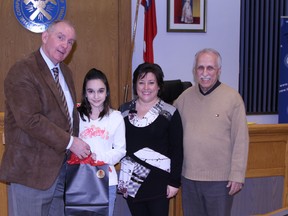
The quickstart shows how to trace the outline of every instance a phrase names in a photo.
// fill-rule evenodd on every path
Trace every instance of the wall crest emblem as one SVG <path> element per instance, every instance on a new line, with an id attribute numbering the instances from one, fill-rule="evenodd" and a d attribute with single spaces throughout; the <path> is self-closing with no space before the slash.
<path id="1" fill-rule="evenodd" d="M 45 31 L 51 23 L 57 20 L 61 20 L 65 17 L 66 13 L 66 0 L 14 0 L 14 13 L 17 19 L 23 27 L 35 33 L 41 33 Z"/>

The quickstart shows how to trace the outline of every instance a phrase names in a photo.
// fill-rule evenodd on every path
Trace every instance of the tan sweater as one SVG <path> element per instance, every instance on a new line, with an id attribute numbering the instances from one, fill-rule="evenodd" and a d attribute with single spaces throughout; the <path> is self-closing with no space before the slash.
<path id="1" fill-rule="evenodd" d="M 206 96 L 200 93 L 198 85 L 191 87 L 181 94 L 174 104 L 179 111 L 182 119 L 184 134 L 184 160 L 183 164 L 182 175 L 187 178 L 192 180 L 207 181 L 228 181 L 244 182 L 247 163 L 249 139 L 246 115 L 244 104 L 242 99 L 238 92 L 223 83 Z"/>

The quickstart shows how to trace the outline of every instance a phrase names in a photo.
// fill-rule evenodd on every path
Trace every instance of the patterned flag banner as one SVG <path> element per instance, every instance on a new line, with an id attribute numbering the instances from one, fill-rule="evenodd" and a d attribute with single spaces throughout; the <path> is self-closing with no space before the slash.
<path id="1" fill-rule="evenodd" d="M 153 45 L 153 41 L 157 33 L 156 11 L 155 5 L 155 1 L 153 0 L 142 0 L 141 3 L 141 5 L 143 5 L 145 9 L 144 31 L 144 43 L 143 58 L 145 62 L 154 63 Z"/>
<path id="2" fill-rule="evenodd" d="M 281 17 L 281 23 L 280 38 L 281 36 L 280 43 L 280 62 L 279 81 L 279 88 L 278 103 L 278 107 L 279 123 L 288 123 L 288 17 Z"/>

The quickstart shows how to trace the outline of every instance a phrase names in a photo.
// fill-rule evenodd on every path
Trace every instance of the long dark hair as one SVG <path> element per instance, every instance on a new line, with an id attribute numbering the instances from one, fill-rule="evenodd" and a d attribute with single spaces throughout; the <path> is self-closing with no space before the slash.
<path id="1" fill-rule="evenodd" d="M 77 109 L 79 113 L 82 120 L 85 121 L 84 116 L 84 115 L 88 117 L 89 121 L 90 119 L 90 117 L 89 117 L 92 112 L 92 109 L 90 104 L 86 96 L 86 90 L 87 82 L 91 80 L 98 79 L 102 81 L 106 87 L 106 96 L 105 100 L 103 104 L 103 110 L 100 112 L 99 117 L 101 120 L 106 114 L 108 115 L 109 114 L 109 110 L 111 106 L 110 95 L 110 89 L 107 77 L 106 76 L 103 72 L 97 69 L 93 68 L 89 70 L 86 75 L 83 82 L 81 103 L 79 107 Z"/>

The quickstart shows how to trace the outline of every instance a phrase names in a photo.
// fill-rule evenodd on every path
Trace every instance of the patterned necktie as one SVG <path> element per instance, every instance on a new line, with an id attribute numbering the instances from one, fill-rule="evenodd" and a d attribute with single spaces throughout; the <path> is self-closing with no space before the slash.
<path id="1" fill-rule="evenodd" d="M 71 135 L 73 133 L 73 129 L 71 119 L 68 108 L 66 99 L 63 91 L 61 86 L 59 82 L 59 71 L 57 67 L 56 67 L 52 69 L 53 73 L 54 73 L 55 81 L 57 87 L 59 91 L 65 110 L 69 123 L 69 131 Z"/>

